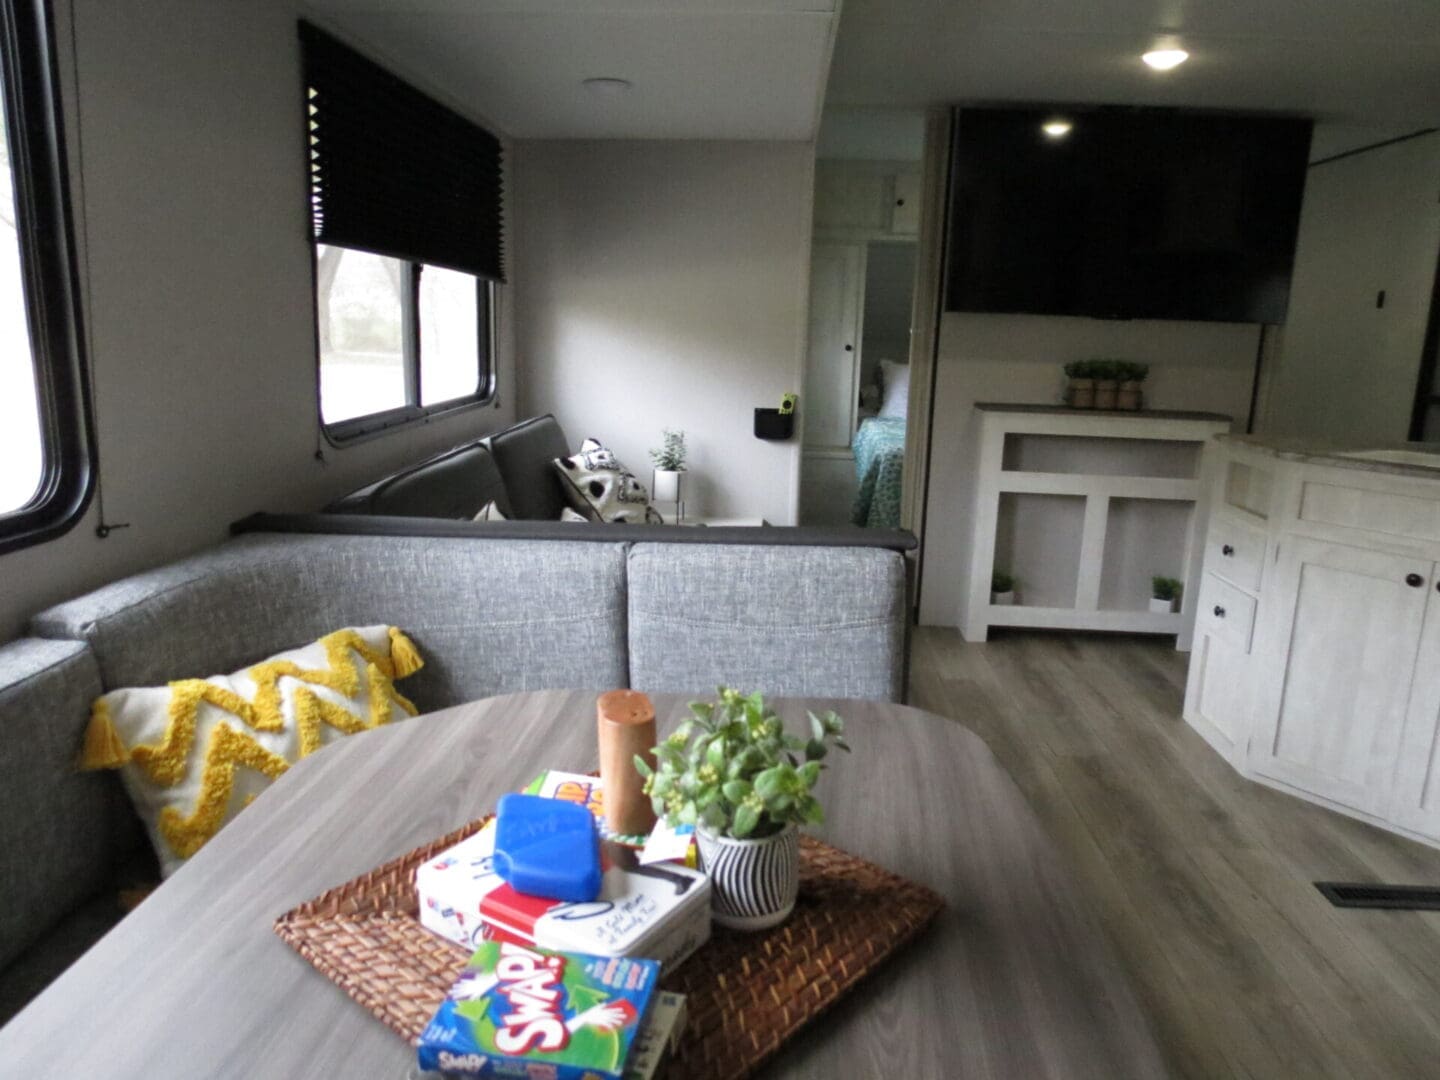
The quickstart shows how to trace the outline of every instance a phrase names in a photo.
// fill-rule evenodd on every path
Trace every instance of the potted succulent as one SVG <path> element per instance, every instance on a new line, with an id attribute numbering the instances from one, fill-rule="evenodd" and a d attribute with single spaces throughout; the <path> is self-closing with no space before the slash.
<path id="1" fill-rule="evenodd" d="M 1149 611 L 1156 613 L 1171 613 L 1175 611 L 1184 586 L 1180 580 L 1162 576 L 1154 576 L 1152 580 L 1152 597 L 1149 604 Z"/>
<path id="2" fill-rule="evenodd" d="M 1122 372 L 1122 363 L 1112 360 L 1097 360 L 1092 362 L 1092 375 L 1095 380 L 1095 409 L 1100 410 L 1114 410 L 1117 406 L 1119 379 Z"/>
<path id="3" fill-rule="evenodd" d="M 654 750 L 656 762 L 654 769 L 638 754 L 634 760 L 656 812 L 673 826 L 694 825 L 701 862 L 712 883 L 712 915 L 719 924 L 735 929 L 756 930 L 779 924 L 793 911 L 799 885 L 798 825 L 822 823 L 823 811 L 813 793 L 830 746 L 848 751 L 841 718 L 834 713 L 809 714 L 809 739 L 787 733 L 781 720 L 758 693 L 747 695 L 721 686 L 717 703 L 690 703 L 691 715 Z"/>
<path id="4" fill-rule="evenodd" d="M 658 502 L 679 502 L 681 497 L 681 474 L 686 471 L 686 448 L 683 430 L 664 429 L 662 436 L 662 445 L 649 451 L 654 467 L 652 478 L 652 498 Z"/>
<path id="5" fill-rule="evenodd" d="M 1123 362 L 1117 364 L 1119 381 L 1116 406 L 1119 410 L 1138 411 L 1142 406 L 1142 394 L 1143 384 L 1148 375 L 1149 366 L 1141 363 Z"/>
<path id="6" fill-rule="evenodd" d="M 1017 582 L 1013 576 L 1005 572 L 997 571 L 992 574 L 991 604 L 998 606 L 1013 606 L 1017 600 L 1015 590 Z"/>
<path id="7" fill-rule="evenodd" d="M 1095 387 L 1091 361 L 1074 361 L 1064 365 L 1063 370 L 1068 379 L 1067 401 L 1071 407 L 1085 409 L 1095 408 Z"/>

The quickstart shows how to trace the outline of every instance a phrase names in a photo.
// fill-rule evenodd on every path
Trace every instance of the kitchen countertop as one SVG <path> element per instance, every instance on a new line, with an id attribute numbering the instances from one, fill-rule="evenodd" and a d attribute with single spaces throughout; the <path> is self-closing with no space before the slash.
<path id="1" fill-rule="evenodd" d="M 1440 480 L 1440 444 L 1408 442 L 1345 444 L 1330 444 L 1304 439 L 1234 434 L 1216 436 L 1222 444 L 1270 455 L 1279 459 L 1386 474 Z M 1373 453 L 1418 454 L 1433 458 L 1434 465 L 1352 456 Z"/>

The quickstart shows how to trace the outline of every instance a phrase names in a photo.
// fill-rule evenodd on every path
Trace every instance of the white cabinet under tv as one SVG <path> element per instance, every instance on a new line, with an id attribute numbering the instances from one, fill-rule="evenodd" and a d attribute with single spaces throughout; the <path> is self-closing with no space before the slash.
<path id="1" fill-rule="evenodd" d="M 960 630 L 967 641 L 980 642 L 997 626 L 1141 632 L 1177 635 L 1179 648 L 1188 648 L 1192 582 L 1200 567 L 1200 531 L 1205 493 L 1200 475 L 1203 446 L 1215 435 L 1230 431 L 1231 418 L 1207 413 L 1146 411 L 1130 412 L 1080 410 L 1052 406 L 980 403 L 975 406 L 974 484 L 969 535 L 968 581 L 961 597 Z M 1151 579 L 1157 576 L 1179 579 L 1184 585 L 1180 612 L 1151 612 Z M 991 575 L 998 571 L 1018 579 L 1014 605 L 991 603 Z"/>
<path id="2" fill-rule="evenodd" d="M 1253 779 L 1432 844 L 1440 843 L 1440 467 L 1440 457 L 1409 448 L 1324 451 L 1229 437 L 1210 449 L 1213 505 L 1184 711 L 1185 719 L 1241 772 Z"/>

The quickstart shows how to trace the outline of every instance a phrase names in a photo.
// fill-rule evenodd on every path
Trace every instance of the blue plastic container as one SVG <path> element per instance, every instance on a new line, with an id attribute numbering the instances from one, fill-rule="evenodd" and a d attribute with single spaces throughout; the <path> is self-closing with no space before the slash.
<path id="1" fill-rule="evenodd" d="M 530 895 L 570 902 L 592 902 L 599 894 L 602 876 L 598 832 L 593 815 L 587 808 L 561 800 L 515 793 L 503 795 L 498 803 L 494 864 L 497 873 L 515 890 Z"/>

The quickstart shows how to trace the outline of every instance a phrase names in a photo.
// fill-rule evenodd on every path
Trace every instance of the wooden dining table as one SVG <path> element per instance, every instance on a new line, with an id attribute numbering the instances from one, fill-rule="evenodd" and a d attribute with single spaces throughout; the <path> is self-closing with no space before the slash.
<path id="1" fill-rule="evenodd" d="M 404 1077 L 413 1072 L 414 1051 L 272 933 L 275 917 L 323 891 L 487 813 L 502 793 L 519 788 L 546 767 L 585 772 L 596 767 L 595 693 L 550 690 L 485 699 L 340 740 L 299 762 L 0 1032 L 0 1077 L 195 1078 Z M 827 812 L 818 837 L 940 892 L 948 905 L 925 932 L 829 1012 L 792 1039 L 764 1070 L 768 1076 L 960 1078 L 1130 1078 L 1166 1076 L 1166 1067 L 1135 993 L 1067 868 L 1018 789 L 983 742 L 959 723 L 908 707 L 874 702 L 779 699 L 772 703 L 793 728 L 804 730 L 806 710 L 834 709 L 844 717 L 852 754 L 832 753 L 817 791 Z M 662 735 L 687 714 L 685 697 L 655 696 Z"/>

